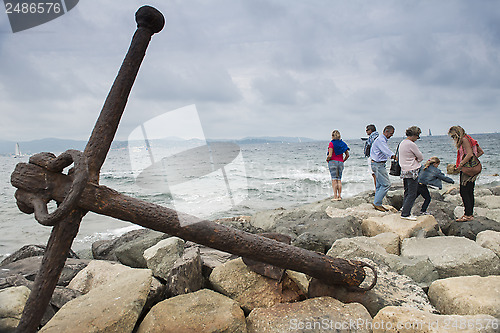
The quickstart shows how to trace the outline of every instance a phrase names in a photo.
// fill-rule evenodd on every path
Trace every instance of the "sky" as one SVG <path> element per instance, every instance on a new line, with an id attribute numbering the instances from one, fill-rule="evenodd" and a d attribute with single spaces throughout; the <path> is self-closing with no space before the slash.
<path id="1" fill-rule="evenodd" d="M 147 2 L 165 15 L 165 28 L 153 37 L 133 88 L 116 136 L 116 140 L 126 140 L 134 130 L 151 119 L 172 111 L 194 105 L 205 136 L 214 139 L 268 136 L 306 137 L 329 141 L 332 130 L 338 129 L 346 140 L 365 136 L 365 126 L 373 122 L 380 131 L 387 123 L 396 126 L 396 136 L 403 136 L 406 128 L 417 124 L 425 134 L 430 128 L 434 135 L 445 134 L 450 126 L 460 124 L 470 133 L 497 132 L 500 122 L 500 8 L 498 0 L 470 0 L 422 1 L 388 0 L 367 1 L 349 0 L 163 0 Z M 0 13 L 0 140 L 26 141 L 50 137 L 80 140 L 87 140 L 127 50 L 136 27 L 134 12 L 145 3 L 131 0 L 80 1 L 73 9 L 57 19 L 24 31 L 13 33 L 5 10 Z"/>

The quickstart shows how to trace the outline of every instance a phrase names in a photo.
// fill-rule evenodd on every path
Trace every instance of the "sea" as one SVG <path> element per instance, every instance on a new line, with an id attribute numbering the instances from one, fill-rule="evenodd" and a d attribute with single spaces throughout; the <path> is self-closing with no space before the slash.
<path id="1" fill-rule="evenodd" d="M 204 168 L 204 153 L 200 154 L 200 147 L 182 147 L 173 151 L 155 149 L 156 154 L 161 151 L 160 157 L 151 153 L 152 147 L 124 147 L 111 149 L 101 170 L 100 184 L 114 189 L 126 195 L 208 219 L 214 219 L 253 214 L 263 210 L 291 207 L 321 200 L 332 196 L 331 178 L 325 161 L 328 141 L 316 141 L 302 142 L 258 142 L 230 145 L 232 151 L 223 162 L 216 164 L 216 154 L 212 151 L 206 156 L 212 156 L 208 162 L 212 169 Z M 17 163 L 28 162 L 29 156 L 14 157 L 10 155 L 0 157 L 0 260 L 26 244 L 46 244 L 52 228 L 38 224 L 33 215 L 23 214 L 17 207 L 14 196 L 15 189 L 10 183 L 10 176 Z M 140 227 L 131 223 L 89 212 L 82 221 L 79 232 L 73 244 L 73 251 L 87 251 L 95 241 L 111 239 Z M 342 181 L 342 197 L 347 198 L 374 188 L 373 181 L 363 151 L 364 141 L 358 140 L 345 140 L 350 148 L 350 158 L 346 161 Z M 500 133 L 472 135 L 479 142 L 485 153 L 481 159 L 483 170 L 477 182 L 478 185 L 500 185 Z M 425 136 L 416 142 L 426 159 L 437 155 L 441 160 L 440 168 L 445 172 L 447 163 L 455 163 L 456 151 L 450 138 L 446 136 Z M 165 168 L 152 168 L 153 164 L 165 166 L 165 161 L 181 156 L 183 151 L 194 158 L 183 160 L 181 170 L 176 177 L 165 180 Z M 394 151 L 402 138 L 391 138 L 388 145 Z M 391 177 L 392 184 L 402 184 L 400 177 Z M 459 176 L 450 176 L 457 182 Z M 55 210 L 55 203 L 48 207 Z"/>

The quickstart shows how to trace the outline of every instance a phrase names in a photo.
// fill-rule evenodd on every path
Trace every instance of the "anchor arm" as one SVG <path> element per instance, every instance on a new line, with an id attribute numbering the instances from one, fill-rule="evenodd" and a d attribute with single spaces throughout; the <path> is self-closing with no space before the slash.
<path id="1" fill-rule="evenodd" d="M 342 284 L 357 288 L 365 279 L 364 263 L 331 257 L 303 249 L 267 238 L 238 230 L 210 221 L 200 219 L 168 208 L 127 196 L 105 186 L 89 183 L 84 189 L 78 205 L 82 209 L 133 223 L 151 229 L 166 233 L 213 248 L 287 269 L 299 271 L 319 279 L 328 284 Z M 21 200 L 27 188 L 31 191 L 39 191 L 45 186 L 42 180 L 46 179 L 52 184 L 49 195 L 56 200 L 64 199 L 72 180 L 66 175 L 52 172 L 32 164 L 20 163 L 16 167 L 11 180 L 12 184 L 19 189 L 16 197 Z M 372 285 L 363 289 L 372 289 L 375 280 Z M 180 220 L 184 221 L 181 226 Z"/>

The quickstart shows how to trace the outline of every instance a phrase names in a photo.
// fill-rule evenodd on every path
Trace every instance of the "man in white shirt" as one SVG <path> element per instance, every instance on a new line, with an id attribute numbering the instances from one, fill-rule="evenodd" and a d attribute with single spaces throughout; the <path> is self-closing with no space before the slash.
<path id="1" fill-rule="evenodd" d="M 373 173 L 375 174 L 376 184 L 375 196 L 373 204 L 374 208 L 380 211 L 388 211 L 382 205 L 382 201 L 390 187 L 390 179 L 386 167 L 386 163 L 389 158 L 397 158 L 388 146 L 388 139 L 394 135 L 395 129 L 392 125 L 388 125 L 384 128 L 383 135 L 379 135 L 373 144 L 370 152 L 371 164 Z"/>

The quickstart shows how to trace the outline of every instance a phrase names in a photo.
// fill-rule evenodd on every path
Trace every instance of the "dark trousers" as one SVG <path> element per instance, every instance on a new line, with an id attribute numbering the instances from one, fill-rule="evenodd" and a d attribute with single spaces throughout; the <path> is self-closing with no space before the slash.
<path id="1" fill-rule="evenodd" d="M 431 196 L 428 189 L 427 185 L 422 184 L 418 184 L 417 194 L 417 198 L 420 194 L 424 199 L 424 201 L 421 208 L 421 212 L 426 212 L 429 205 L 431 201 Z"/>
<path id="2" fill-rule="evenodd" d="M 401 213 L 401 216 L 405 217 L 410 215 L 411 214 L 411 210 L 414 204 L 415 200 L 417 196 L 418 186 L 418 182 L 416 179 L 410 178 L 405 178 L 403 179 L 404 185 L 404 192 L 403 205 Z"/>
<path id="3" fill-rule="evenodd" d="M 475 182 L 467 182 L 466 185 L 460 185 L 460 195 L 462 198 L 465 210 L 465 215 L 467 216 L 471 216 L 473 215 L 474 203 L 474 192 Z"/>

